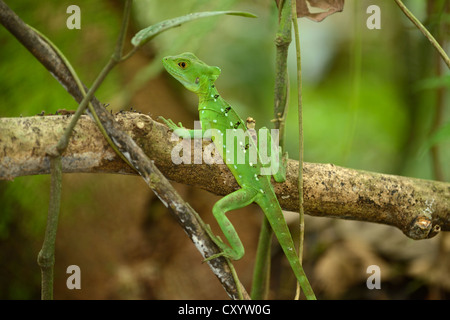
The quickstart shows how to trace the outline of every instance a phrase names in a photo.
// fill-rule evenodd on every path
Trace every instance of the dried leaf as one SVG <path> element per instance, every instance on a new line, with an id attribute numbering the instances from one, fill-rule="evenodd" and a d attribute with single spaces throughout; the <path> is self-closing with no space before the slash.
<path id="1" fill-rule="evenodd" d="M 322 255 L 315 266 L 314 275 L 317 282 L 317 287 L 327 298 L 334 299 L 341 297 L 353 286 L 357 284 L 364 284 L 368 277 L 367 267 L 371 265 L 378 265 L 382 271 L 382 280 L 385 281 L 393 275 L 389 265 L 380 257 L 374 252 L 370 245 L 362 239 L 358 239 L 358 241 L 352 240 L 345 240 L 332 244 Z"/>
<path id="2" fill-rule="evenodd" d="M 334 14 L 334 13 L 343 11 L 344 3 L 345 0 L 297 0 L 296 2 L 297 14 L 297 18 L 306 17 L 314 21 L 319 22 L 323 20 L 330 15 Z M 317 8 L 323 10 L 323 11 L 311 13 L 309 8 Z M 275 0 L 278 7 L 280 0 Z"/>

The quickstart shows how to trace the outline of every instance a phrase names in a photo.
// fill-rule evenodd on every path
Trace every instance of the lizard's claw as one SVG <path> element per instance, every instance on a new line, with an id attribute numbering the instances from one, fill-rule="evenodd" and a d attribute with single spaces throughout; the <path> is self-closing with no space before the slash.
<path id="1" fill-rule="evenodd" d="M 158 119 L 164 122 L 170 129 L 175 130 L 182 128 L 184 128 L 183 127 L 180 121 L 178 126 L 170 119 L 165 119 L 164 117 L 160 116 L 159 115 Z"/>
<path id="2" fill-rule="evenodd" d="M 178 137 L 183 138 L 190 138 L 191 136 L 188 129 L 184 128 L 181 122 L 178 123 L 178 125 L 174 123 L 171 119 L 165 119 L 165 118 L 161 116 L 157 117 L 168 126 Z"/>
<path id="3" fill-rule="evenodd" d="M 208 224 L 205 224 L 205 228 L 211 239 L 221 250 L 222 252 L 212 255 L 204 259 L 203 262 L 206 262 L 214 259 L 220 257 L 224 257 L 233 260 L 240 260 L 236 256 L 233 250 L 227 246 L 219 236 L 213 234 Z"/>
<path id="4" fill-rule="evenodd" d="M 219 253 L 212 255 L 204 259 L 203 262 L 207 262 L 217 258 L 222 257 L 232 260 L 237 260 L 239 259 L 235 259 L 235 255 L 234 254 L 230 248 L 226 247 L 227 248 L 222 248 L 223 251 Z"/>

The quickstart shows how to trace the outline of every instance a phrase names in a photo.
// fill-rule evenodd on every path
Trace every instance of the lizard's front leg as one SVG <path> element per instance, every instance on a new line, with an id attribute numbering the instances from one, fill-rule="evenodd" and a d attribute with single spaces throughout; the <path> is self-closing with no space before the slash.
<path id="1" fill-rule="evenodd" d="M 173 122 L 173 120 L 169 119 L 165 119 L 165 118 L 161 116 L 157 117 L 162 121 L 172 130 L 173 130 L 176 135 L 182 138 L 188 139 L 189 138 L 193 139 L 197 137 L 196 131 L 202 131 L 200 130 L 195 130 L 184 128 L 181 122 L 178 123 L 178 125 Z"/>

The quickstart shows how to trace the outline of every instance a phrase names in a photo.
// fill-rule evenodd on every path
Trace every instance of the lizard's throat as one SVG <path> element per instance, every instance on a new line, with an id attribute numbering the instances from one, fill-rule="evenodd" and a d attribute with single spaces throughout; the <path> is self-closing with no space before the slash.
<path id="1" fill-rule="evenodd" d="M 209 86 L 205 93 L 199 95 L 199 106 L 208 103 L 212 102 L 216 102 L 221 98 L 214 84 L 213 84 Z"/>

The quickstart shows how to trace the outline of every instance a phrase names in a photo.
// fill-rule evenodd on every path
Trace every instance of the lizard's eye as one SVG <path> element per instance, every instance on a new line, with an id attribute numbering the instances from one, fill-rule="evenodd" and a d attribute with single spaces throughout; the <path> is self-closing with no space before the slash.
<path id="1" fill-rule="evenodd" d="M 179 62 L 178 65 L 183 69 L 185 69 L 187 65 L 186 62 L 182 61 L 183 62 Z"/>

